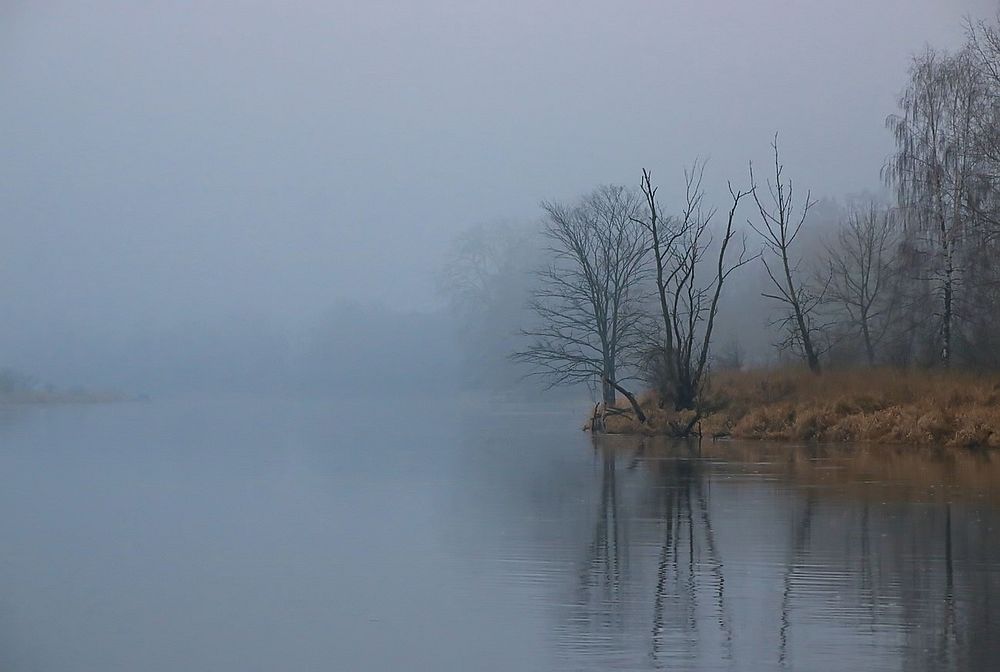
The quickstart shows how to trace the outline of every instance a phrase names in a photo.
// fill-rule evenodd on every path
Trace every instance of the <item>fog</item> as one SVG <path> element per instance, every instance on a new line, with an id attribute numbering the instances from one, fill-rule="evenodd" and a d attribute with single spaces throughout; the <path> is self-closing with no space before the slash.
<path id="1" fill-rule="evenodd" d="M 661 178 L 665 201 L 680 193 L 680 168 L 697 157 L 708 158 L 707 188 L 721 196 L 726 179 L 745 180 L 747 160 L 766 161 L 773 133 L 781 132 L 783 157 L 795 180 L 818 196 L 840 199 L 877 188 L 893 140 L 883 125 L 904 82 L 911 55 L 929 43 L 946 48 L 962 41 L 964 15 L 987 16 L 997 8 L 994 0 L 783 1 L 690 3 L 345 2 L 14 2 L 0 6 L 0 309 L 0 363 L 62 385 L 85 385 L 151 393 L 259 389 L 325 391 L 386 385 L 446 386 L 460 364 L 438 277 L 457 236 L 471 227 L 501 220 L 532 224 L 544 199 L 570 199 L 603 182 L 636 185 L 643 166 Z M 752 343 L 767 343 L 761 317 L 749 314 Z M 744 315 L 727 318 L 730 333 Z M 757 295 L 752 281 L 739 296 Z"/>

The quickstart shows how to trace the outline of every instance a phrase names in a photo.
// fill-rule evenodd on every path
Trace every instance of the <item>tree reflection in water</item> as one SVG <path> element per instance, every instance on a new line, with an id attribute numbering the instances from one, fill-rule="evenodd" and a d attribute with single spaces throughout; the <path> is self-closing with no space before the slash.
<path id="1" fill-rule="evenodd" d="M 997 559 L 998 493 L 978 486 L 1000 476 L 995 458 L 979 455 L 885 449 L 881 456 L 872 451 L 788 446 L 680 443 L 649 439 L 595 438 L 599 488 L 596 515 L 565 626 L 576 654 L 586 654 L 593 667 L 622 665 L 651 668 L 674 666 L 729 669 L 987 669 L 1000 655 L 1000 645 L 992 635 L 1000 577 Z"/>

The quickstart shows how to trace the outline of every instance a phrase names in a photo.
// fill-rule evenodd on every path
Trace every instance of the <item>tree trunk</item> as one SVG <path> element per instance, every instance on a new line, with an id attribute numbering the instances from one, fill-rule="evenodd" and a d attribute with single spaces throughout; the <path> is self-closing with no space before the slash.
<path id="1" fill-rule="evenodd" d="M 942 328 L 942 363 L 945 369 L 950 368 L 952 350 L 951 346 L 952 334 L 952 325 L 953 277 L 954 273 L 953 258 L 953 247 L 946 238 L 944 242 L 946 260 L 945 265 L 945 275 L 943 291 L 944 297 Z"/>
<path id="2" fill-rule="evenodd" d="M 659 212 L 655 197 L 656 190 L 652 187 L 650 173 L 643 169 L 643 184 L 642 189 L 647 201 L 650 212 L 650 221 L 648 229 L 651 235 L 656 271 L 656 280 L 661 316 L 663 322 L 664 352 L 664 359 L 668 380 L 675 381 L 677 375 L 671 318 L 667 296 L 667 287 L 664 278 L 664 267 L 663 262 L 664 252 L 661 248 Z"/>
<path id="3" fill-rule="evenodd" d="M 821 373 L 820 363 L 812 342 L 811 335 L 808 329 L 803 311 L 798 299 L 789 264 L 787 246 L 782 240 L 781 254 L 790 301 L 795 317 L 797 326 L 810 371 L 817 375 Z"/>
<path id="4" fill-rule="evenodd" d="M 676 411 L 689 410 L 695 410 L 697 391 L 694 385 L 689 383 L 679 383 L 675 387 L 675 394 L 674 407 Z"/>
<path id="5" fill-rule="evenodd" d="M 869 367 L 875 366 L 875 354 L 867 318 L 863 316 L 862 321 L 862 330 L 867 359 Z"/>
<path id="6" fill-rule="evenodd" d="M 590 427 L 591 434 L 592 433 L 604 432 L 604 428 L 602 420 L 602 416 L 599 412 L 601 404 L 597 402 L 594 407 Z"/>
<path id="7" fill-rule="evenodd" d="M 602 398 L 604 403 L 607 407 L 611 407 L 615 406 L 616 400 L 616 392 L 614 383 L 605 375 L 602 379 Z"/>
<path id="8" fill-rule="evenodd" d="M 646 424 L 647 419 L 640 406 L 635 396 L 630 392 L 616 383 L 611 383 L 613 388 L 621 392 L 629 402 L 638 419 L 641 424 Z"/>

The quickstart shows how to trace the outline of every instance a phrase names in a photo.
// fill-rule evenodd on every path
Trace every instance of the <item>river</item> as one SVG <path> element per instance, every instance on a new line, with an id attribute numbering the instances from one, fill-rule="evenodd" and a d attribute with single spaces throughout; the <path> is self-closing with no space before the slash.
<path id="1" fill-rule="evenodd" d="M 944 450 L 770 445 L 732 442 L 678 443 L 620 437 L 593 438 L 579 429 L 586 409 L 575 405 L 487 407 L 439 400 L 327 399 L 306 401 L 232 399 L 0 409 L 0 670 L 61 672 L 315 670 L 989 670 L 1000 656 L 1000 456 Z"/>

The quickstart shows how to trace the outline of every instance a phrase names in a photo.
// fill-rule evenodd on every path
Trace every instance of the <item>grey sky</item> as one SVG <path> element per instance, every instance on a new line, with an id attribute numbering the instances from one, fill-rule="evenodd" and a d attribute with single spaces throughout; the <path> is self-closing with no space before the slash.
<path id="1" fill-rule="evenodd" d="M 246 312 L 287 319 L 316 315 L 344 296 L 424 309 L 434 305 L 430 275 L 455 231 L 481 220 L 533 217 L 542 198 L 569 198 L 601 182 L 635 183 L 643 165 L 668 182 L 696 155 L 711 156 L 711 180 L 743 179 L 747 159 L 765 160 L 771 133 L 780 129 L 789 171 L 819 194 L 838 195 L 878 186 L 878 171 L 891 143 L 882 123 L 902 85 L 910 53 L 927 43 L 950 46 L 961 38 L 963 14 L 992 12 L 996 1 L 901 0 L 706 2 L 249 2 L 8 2 L 0 10 L 0 207 L 0 296 L 9 330 L 103 328 L 134 323 L 168 323 L 193 315 Z"/>

